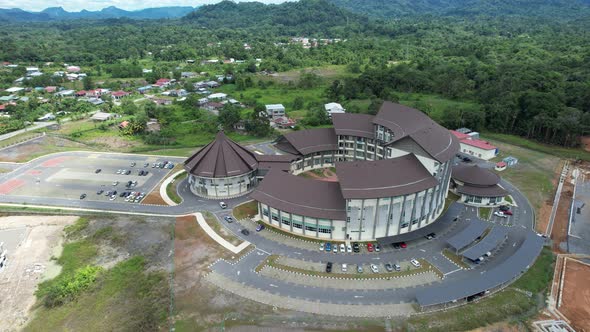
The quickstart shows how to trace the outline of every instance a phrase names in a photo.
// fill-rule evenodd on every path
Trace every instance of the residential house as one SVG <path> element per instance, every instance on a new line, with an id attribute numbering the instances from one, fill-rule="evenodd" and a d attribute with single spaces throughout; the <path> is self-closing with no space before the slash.
<path id="1" fill-rule="evenodd" d="M 283 129 L 292 128 L 296 125 L 296 121 L 292 119 L 285 116 L 281 117 L 279 117 L 275 119 L 271 122 L 271 126 Z"/>
<path id="2" fill-rule="evenodd" d="M 211 94 L 208 96 L 209 100 L 214 99 L 222 100 L 227 98 L 227 94 L 223 93 L 213 93 L 215 94 Z"/>
<path id="3" fill-rule="evenodd" d="M 174 102 L 172 100 L 168 99 L 159 98 L 155 98 L 151 100 L 158 105 L 170 105 Z"/>
<path id="4" fill-rule="evenodd" d="M 137 89 L 140 94 L 143 94 L 152 89 L 152 86 L 151 85 L 147 85 L 147 86 L 140 87 Z"/>
<path id="5" fill-rule="evenodd" d="M 55 86 L 47 86 L 44 88 L 45 92 L 49 93 L 53 93 L 57 91 L 57 87 Z"/>
<path id="6" fill-rule="evenodd" d="M 75 95 L 77 96 L 75 97 L 86 97 L 87 91 L 85 90 L 79 90 L 81 91 L 77 91 Z"/>
<path id="7" fill-rule="evenodd" d="M 275 119 L 279 117 L 284 117 L 285 115 L 285 107 L 281 104 L 268 104 L 270 105 L 265 105 L 266 111 L 266 116 L 270 118 Z"/>
<path id="8" fill-rule="evenodd" d="M 80 67 L 78 66 L 70 66 L 66 67 L 66 70 L 71 73 L 77 73 L 81 71 Z"/>
<path id="9" fill-rule="evenodd" d="M 171 84 L 171 80 L 166 78 L 162 78 L 158 79 L 154 85 L 155 85 L 161 88 L 162 87 L 167 87 Z"/>
<path id="10" fill-rule="evenodd" d="M 243 132 L 246 131 L 246 121 L 244 120 L 239 120 L 238 122 L 233 125 L 233 129 L 237 131 Z"/>
<path id="11" fill-rule="evenodd" d="M 193 72 L 181 72 L 181 77 L 184 78 L 192 78 L 197 77 L 197 73 Z"/>
<path id="12" fill-rule="evenodd" d="M 122 98 L 127 96 L 131 93 L 120 90 L 111 93 L 112 98 L 116 100 L 121 100 Z"/>
<path id="13" fill-rule="evenodd" d="M 24 88 L 18 87 L 12 87 L 7 89 L 6 88 L 5 92 L 12 93 L 16 93 L 20 92 L 24 90 Z"/>
<path id="14" fill-rule="evenodd" d="M 217 88 L 221 86 L 221 84 L 219 82 L 215 81 L 208 81 L 206 82 L 205 82 L 207 87 L 212 88 Z"/>
<path id="15" fill-rule="evenodd" d="M 146 74 L 147 73 L 151 73 L 154 71 L 151 69 L 142 69 L 142 73 Z"/>
<path id="16" fill-rule="evenodd" d="M 74 90 L 63 90 L 58 92 L 57 91 L 56 95 L 62 97 L 67 97 L 72 96 L 76 93 L 75 92 Z"/>
<path id="17" fill-rule="evenodd" d="M 333 102 L 329 103 L 324 105 L 325 109 L 325 110 L 330 118 L 331 118 L 333 114 L 338 114 L 345 113 L 345 109 L 343 108 L 341 104 Z"/>
<path id="18" fill-rule="evenodd" d="M 101 121 L 101 122 L 110 120 L 115 118 L 116 117 L 115 114 L 111 113 L 103 112 L 99 111 L 99 112 L 94 113 L 90 119 L 94 121 Z"/>
<path id="19" fill-rule="evenodd" d="M 200 106 L 204 105 L 209 102 L 208 98 L 202 98 L 198 100 L 198 105 Z"/>
<path id="20" fill-rule="evenodd" d="M 118 125 L 119 129 L 123 129 L 127 127 L 128 125 L 129 127 L 130 122 L 126 120 L 124 121 L 123 121 Z"/>
<path id="21" fill-rule="evenodd" d="M 48 121 L 55 120 L 55 116 L 52 113 L 48 113 L 46 114 L 36 120 L 40 121 Z"/>
<path id="22" fill-rule="evenodd" d="M 184 97 L 188 95 L 188 92 L 184 89 L 179 89 L 177 90 L 173 90 L 169 91 L 169 95 L 175 97 Z"/>

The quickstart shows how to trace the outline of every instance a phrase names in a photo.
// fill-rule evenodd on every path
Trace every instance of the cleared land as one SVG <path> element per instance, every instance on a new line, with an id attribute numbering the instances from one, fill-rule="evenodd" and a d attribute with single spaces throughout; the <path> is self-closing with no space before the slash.
<path id="1" fill-rule="evenodd" d="M 571 322 L 572 327 L 578 331 L 590 331 L 590 285 L 587 280 L 590 280 L 590 265 L 578 261 L 573 259 L 567 259 L 566 268 L 562 293 L 562 304 L 559 309 Z"/>
<path id="2" fill-rule="evenodd" d="M 71 224 L 78 218 L 73 216 L 13 216 L 0 218 L 0 242 L 4 242 L 4 249 L 8 251 L 7 256 L 7 265 L 0 272 L 0 284 L 3 291 L 0 300 L 0 331 L 13 331 L 21 329 L 31 319 L 29 312 L 36 300 L 34 293 L 38 284 L 48 277 L 56 276 L 60 269 L 52 260 L 52 256 L 61 252 L 62 240 L 62 231 L 64 227 Z"/>
<path id="3" fill-rule="evenodd" d="M 91 216 L 79 219 L 76 223 L 65 228 L 65 240 L 63 250 L 56 262 L 61 268 L 61 272 L 55 277 L 40 284 L 36 293 L 37 299 L 32 319 L 23 331 L 59 331 L 63 330 L 78 331 L 110 331 L 114 330 L 129 331 L 167 331 L 169 326 L 170 295 L 169 274 L 172 269 L 170 258 L 172 254 L 172 219 L 154 218 L 99 216 Z"/>

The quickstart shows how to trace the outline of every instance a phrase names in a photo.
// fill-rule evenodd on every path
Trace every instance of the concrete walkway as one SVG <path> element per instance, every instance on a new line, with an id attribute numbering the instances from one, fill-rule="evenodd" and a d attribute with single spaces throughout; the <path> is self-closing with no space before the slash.
<path id="1" fill-rule="evenodd" d="M 185 170 L 181 170 L 166 178 L 164 181 L 161 185 L 159 191 L 161 197 L 166 203 L 167 204 L 171 206 L 175 206 L 179 204 L 176 203 L 168 196 L 167 191 L 167 186 L 174 181 L 174 179 L 179 175 L 186 171 Z"/>
<path id="2" fill-rule="evenodd" d="M 242 242 L 239 246 L 235 246 L 223 238 L 212 229 L 206 222 L 202 214 L 200 213 L 194 213 L 193 215 L 195 216 L 200 227 L 215 241 L 221 245 L 228 250 L 236 254 L 240 252 L 250 245 L 250 242 L 246 241 Z"/>

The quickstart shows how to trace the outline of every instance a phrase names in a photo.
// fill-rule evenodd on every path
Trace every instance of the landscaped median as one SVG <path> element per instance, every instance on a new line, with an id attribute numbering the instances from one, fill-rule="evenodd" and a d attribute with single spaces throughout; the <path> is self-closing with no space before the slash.
<path id="1" fill-rule="evenodd" d="M 160 195 L 165 202 L 169 205 L 177 205 L 182 203 L 182 199 L 177 193 L 177 186 L 182 180 L 188 176 L 185 170 L 181 169 L 174 173 L 170 176 L 164 180 L 160 186 Z"/>
<path id="2" fill-rule="evenodd" d="M 233 239 L 228 237 L 230 241 L 219 234 L 211 225 L 215 226 L 215 224 L 219 225 L 216 220 L 212 220 L 210 219 L 208 223 L 202 213 L 195 213 L 194 216 L 195 216 L 200 227 L 206 232 L 208 236 L 228 250 L 236 254 L 242 251 L 250 245 L 249 241 L 244 241 L 237 246 L 230 242 Z"/>
<path id="3" fill-rule="evenodd" d="M 470 269 L 470 267 L 467 263 L 463 262 L 462 258 L 458 255 L 454 253 L 450 250 L 445 248 L 442 252 L 443 256 L 444 256 L 456 265 L 463 269 Z"/>
<path id="4" fill-rule="evenodd" d="M 270 255 L 260 264 L 254 269 L 258 274 L 266 267 L 268 267 L 311 277 L 319 277 L 345 279 L 363 280 L 380 279 L 388 279 L 406 277 L 431 272 L 441 278 L 443 274 L 426 260 L 418 259 L 421 264 L 421 268 L 407 267 L 401 271 L 388 272 L 384 272 L 382 265 L 379 273 L 373 273 L 370 269 L 368 263 L 363 266 L 363 273 L 356 273 L 356 265 L 348 265 L 347 269 L 350 273 L 338 273 L 336 270 L 342 269 L 339 264 L 334 264 L 333 269 L 335 272 L 329 273 L 324 271 L 325 264 L 321 263 L 311 263 L 317 267 L 308 269 L 285 264 L 281 262 L 282 257 L 275 255 Z"/>

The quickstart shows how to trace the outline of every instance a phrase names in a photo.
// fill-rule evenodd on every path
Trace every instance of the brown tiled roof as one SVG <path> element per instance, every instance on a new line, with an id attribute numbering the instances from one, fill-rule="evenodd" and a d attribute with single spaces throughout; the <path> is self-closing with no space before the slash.
<path id="1" fill-rule="evenodd" d="M 428 171 L 413 154 L 408 154 L 397 158 L 374 161 L 366 161 L 340 162 L 336 163 L 336 171 L 340 184 L 344 199 L 356 199 L 388 197 L 398 196 L 417 192 L 437 186 L 438 182 Z"/>
<path id="2" fill-rule="evenodd" d="M 337 135 L 349 135 L 368 138 L 374 138 L 375 134 L 373 120 L 374 116 L 365 114 L 339 113 L 332 115 L 332 120 L 334 125 L 335 131 Z"/>
<path id="3" fill-rule="evenodd" d="M 304 155 L 316 152 L 338 150 L 338 146 L 337 137 L 333 128 L 320 128 L 316 129 L 313 129 L 297 131 L 285 134 L 284 137 L 298 152 Z M 276 145 L 280 148 L 279 144 Z"/>
<path id="4" fill-rule="evenodd" d="M 495 173 L 487 169 L 483 169 L 476 165 L 469 165 L 462 164 L 453 167 L 451 177 L 454 179 L 469 185 L 480 186 L 492 186 L 497 185 L 500 181 L 500 177 Z"/>
<path id="5" fill-rule="evenodd" d="M 256 158 L 258 162 L 259 176 L 260 174 L 260 170 L 265 170 L 269 171 L 271 170 L 290 171 L 290 166 L 292 161 L 299 157 L 294 155 L 289 154 L 277 155 L 258 155 L 257 153 Z"/>
<path id="6" fill-rule="evenodd" d="M 486 197 L 502 197 L 508 195 L 508 192 L 504 189 L 497 185 L 485 187 L 479 187 L 467 185 L 457 187 L 457 192 L 463 194 L 475 196 Z"/>
<path id="7" fill-rule="evenodd" d="M 421 111 L 402 105 L 385 101 L 381 107 L 373 122 L 389 129 L 394 133 L 394 142 L 405 137 L 410 137 L 434 158 L 440 162 L 445 162 L 451 159 L 459 150 L 459 140 L 446 129 L 438 124 Z"/>
<path id="8" fill-rule="evenodd" d="M 220 131 L 214 140 L 192 156 L 187 159 L 184 166 L 187 172 L 196 176 L 216 178 L 225 177 L 231 177 L 245 174 L 257 169 L 258 164 L 254 153 L 241 146 L 230 139 L 225 135 L 223 131 Z"/>
<path id="9" fill-rule="evenodd" d="M 272 170 L 264 178 L 253 193 L 249 195 L 254 199 L 262 203 L 283 211 L 305 216 L 327 219 L 340 220 L 346 220 L 345 201 L 340 190 L 340 185 L 336 182 L 330 182 L 307 179 L 303 177 L 295 176 L 285 172 Z"/>

